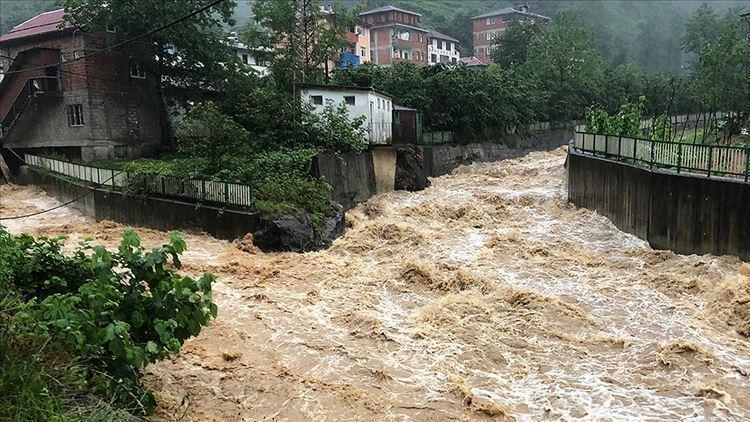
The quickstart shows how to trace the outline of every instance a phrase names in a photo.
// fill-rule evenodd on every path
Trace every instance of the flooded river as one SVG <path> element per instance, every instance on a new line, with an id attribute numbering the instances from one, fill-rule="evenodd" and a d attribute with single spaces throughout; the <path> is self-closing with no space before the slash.
<path id="1" fill-rule="evenodd" d="M 637 419 L 695 419 L 748 420 L 750 409 L 750 266 L 734 257 L 687 256 L 651 249 L 646 243 L 615 228 L 606 218 L 566 203 L 564 149 L 535 153 L 519 159 L 460 167 L 453 174 L 434 179 L 433 186 L 419 193 L 393 192 L 377 196 L 346 215 L 350 229 L 325 252 L 262 254 L 248 242 L 226 243 L 201 234 L 186 234 L 185 272 L 213 272 L 220 278 L 214 288 L 220 317 L 198 337 L 187 342 L 178 357 L 147 367 L 145 383 L 155 391 L 161 405 L 156 418 L 191 420 L 463 420 L 573 418 L 614 420 Z M 87 237 L 114 247 L 124 227 L 119 224 L 93 221 L 67 208 L 32 218 L 7 222 L 11 231 L 45 235 L 67 234 L 74 242 Z M 2 186 L 0 211 L 4 216 L 44 209 L 56 203 L 35 188 Z M 168 240 L 165 232 L 139 229 L 145 243 L 155 245 Z"/>

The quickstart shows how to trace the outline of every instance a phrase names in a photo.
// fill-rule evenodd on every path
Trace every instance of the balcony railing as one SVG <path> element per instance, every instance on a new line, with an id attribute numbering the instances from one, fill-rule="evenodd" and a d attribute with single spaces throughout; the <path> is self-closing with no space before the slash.
<path id="1" fill-rule="evenodd" d="M 61 86 L 59 77 L 53 76 L 42 76 L 29 79 L 24 84 L 10 108 L 3 118 L 0 128 L 0 133 L 4 137 L 33 97 L 40 95 L 60 95 L 61 90 Z"/>

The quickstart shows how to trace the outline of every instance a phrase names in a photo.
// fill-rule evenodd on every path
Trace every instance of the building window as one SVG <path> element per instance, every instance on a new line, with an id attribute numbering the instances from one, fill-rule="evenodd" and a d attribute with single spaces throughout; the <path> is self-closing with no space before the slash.
<path id="1" fill-rule="evenodd" d="M 446 43 L 445 41 L 441 41 L 441 47 L 444 51 L 446 48 Z"/>
<path id="2" fill-rule="evenodd" d="M 73 56 L 74 60 L 80 59 L 82 56 L 82 52 L 77 50 L 73 52 Z"/>
<path id="3" fill-rule="evenodd" d="M 323 96 L 321 95 L 312 95 L 311 97 L 310 95 L 311 104 L 316 105 L 323 105 Z"/>
<path id="4" fill-rule="evenodd" d="M 377 108 L 380 110 L 381 108 L 381 100 L 382 99 L 378 98 Z"/>
<path id="5" fill-rule="evenodd" d="M 107 24 L 106 27 L 106 32 L 111 33 L 116 33 L 116 26 L 115 26 L 112 24 Z"/>
<path id="6" fill-rule="evenodd" d="M 421 33 L 419 33 L 419 41 L 420 43 L 423 42 L 423 34 Z"/>
<path id="7" fill-rule="evenodd" d="M 140 137 L 140 126 L 138 114 L 138 109 L 134 107 L 126 107 L 126 122 L 128 133 L 131 138 L 136 139 Z"/>
<path id="8" fill-rule="evenodd" d="M 245 65 L 249 64 L 249 56 L 246 54 L 242 54 L 242 60 Z"/>
<path id="9" fill-rule="evenodd" d="M 486 24 L 488 27 L 491 23 L 491 20 L 488 16 L 488 18 L 486 18 Z"/>
<path id="10" fill-rule="evenodd" d="M 131 78 L 145 79 L 146 78 L 146 74 L 144 69 L 142 65 L 138 64 L 136 64 L 130 67 L 130 74 Z"/>
<path id="11" fill-rule="evenodd" d="M 360 53 L 362 58 L 366 57 L 366 49 L 363 47 L 361 47 Z"/>
<path id="12" fill-rule="evenodd" d="M 117 158 L 126 158 L 127 156 L 128 147 L 125 145 L 115 145 L 114 148 L 114 156 Z"/>
<path id="13" fill-rule="evenodd" d="M 437 55 L 435 54 L 431 54 L 431 63 L 437 63 Z"/>
<path id="14" fill-rule="evenodd" d="M 83 110 L 81 104 L 76 104 L 74 105 L 69 105 L 67 108 L 67 112 L 68 122 L 69 126 L 73 127 L 77 127 L 84 126 Z"/>
<path id="15" fill-rule="evenodd" d="M 356 105 L 356 103 L 355 96 L 344 96 L 344 100 L 347 105 L 351 105 L 352 106 Z"/>

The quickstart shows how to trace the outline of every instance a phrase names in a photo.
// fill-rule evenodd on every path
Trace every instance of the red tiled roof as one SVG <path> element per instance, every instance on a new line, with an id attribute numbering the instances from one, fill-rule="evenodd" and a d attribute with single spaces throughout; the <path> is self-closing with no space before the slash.
<path id="1" fill-rule="evenodd" d="M 4 42 L 37 35 L 60 31 L 59 25 L 63 21 L 64 13 L 64 9 L 60 9 L 42 13 L 14 27 L 5 34 L 0 37 L 0 42 Z"/>

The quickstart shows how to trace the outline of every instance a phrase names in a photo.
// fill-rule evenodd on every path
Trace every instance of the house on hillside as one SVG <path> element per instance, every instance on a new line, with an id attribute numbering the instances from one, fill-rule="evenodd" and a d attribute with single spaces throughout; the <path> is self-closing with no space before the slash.
<path id="1" fill-rule="evenodd" d="M 0 60 L 5 73 L 0 85 L 0 121 L 2 125 L 2 145 L 23 151 L 47 151 L 59 153 L 71 158 L 87 160 L 98 158 L 139 156 L 153 152 L 161 145 L 161 106 L 155 79 L 120 53 L 107 51 L 91 54 L 110 45 L 108 34 L 92 34 L 71 26 L 61 27 L 65 11 L 61 9 L 40 14 L 18 25 L 0 37 Z"/>
<path id="2" fill-rule="evenodd" d="M 236 32 L 230 32 L 228 39 L 229 39 L 236 54 L 244 64 L 255 71 L 261 76 L 266 76 L 269 72 L 265 61 L 259 58 L 257 52 L 253 50 L 248 46 L 240 41 Z"/>
<path id="3" fill-rule="evenodd" d="M 457 64 L 460 59 L 460 54 L 457 47 L 459 42 L 457 39 L 441 33 L 437 31 L 431 30 L 428 34 L 428 62 L 431 66 L 439 63 L 446 64 Z"/>
<path id="4" fill-rule="evenodd" d="M 377 65 L 388 66 L 398 62 L 410 62 L 420 66 L 427 66 L 427 46 L 429 30 L 425 29 L 421 26 L 421 15 L 417 13 L 391 6 L 384 6 L 360 13 L 360 19 L 370 26 L 370 61 Z"/>
<path id="5" fill-rule="evenodd" d="M 345 104 L 349 112 L 349 118 L 353 119 L 361 116 L 365 116 L 365 124 L 369 131 L 368 141 L 370 145 L 386 145 L 392 143 L 392 124 L 393 100 L 391 96 L 376 91 L 370 87 L 350 87 L 327 85 L 301 84 L 298 88 L 301 100 L 309 103 L 317 113 L 322 113 L 325 107 L 329 105 L 337 107 L 341 104 Z"/>
<path id="6" fill-rule="evenodd" d="M 475 16 L 471 18 L 473 30 L 473 46 L 474 56 L 485 62 L 491 62 L 491 55 L 495 39 L 505 32 L 510 22 L 527 22 L 531 21 L 548 23 L 552 20 L 548 17 L 529 12 L 526 5 L 506 7 L 506 8 Z"/>
<path id="7" fill-rule="evenodd" d="M 363 21 L 359 21 L 353 26 L 348 28 L 346 36 L 347 44 L 342 51 L 342 55 L 337 65 L 340 67 L 349 67 L 347 66 L 357 67 L 362 64 L 370 61 L 370 25 Z"/>

